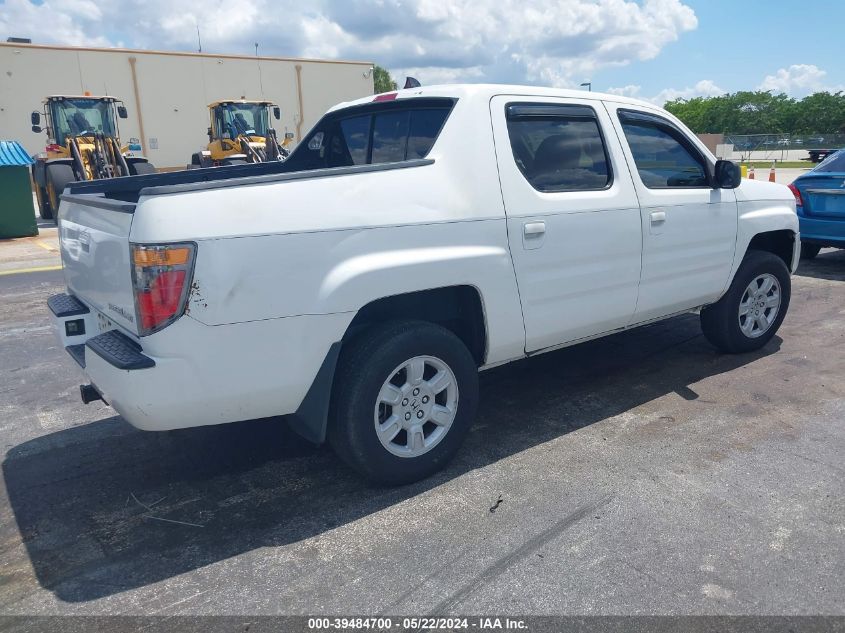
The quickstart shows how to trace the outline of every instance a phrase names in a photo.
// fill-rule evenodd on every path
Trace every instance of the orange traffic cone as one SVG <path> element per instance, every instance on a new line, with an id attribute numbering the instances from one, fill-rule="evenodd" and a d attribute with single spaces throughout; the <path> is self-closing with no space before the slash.
<path id="1" fill-rule="evenodd" d="M 749 168 L 748 173 L 748 179 L 755 179 L 755 172 L 754 167 L 752 164 Z"/>
<path id="2" fill-rule="evenodd" d="M 768 181 L 771 182 L 776 182 L 775 163 L 774 161 L 770 170 L 769 175 Z"/>

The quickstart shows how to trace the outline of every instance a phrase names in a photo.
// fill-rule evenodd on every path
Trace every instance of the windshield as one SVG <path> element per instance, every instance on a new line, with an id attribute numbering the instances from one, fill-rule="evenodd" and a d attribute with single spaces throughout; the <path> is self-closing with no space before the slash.
<path id="1" fill-rule="evenodd" d="M 112 103 L 96 99 L 74 98 L 67 98 L 60 101 L 50 101 L 50 109 L 54 130 L 56 143 L 64 146 L 67 136 L 89 136 L 95 133 L 101 133 L 107 137 L 116 137 Z"/>
<path id="2" fill-rule="evenodd" d="M 219 136 L 234 139 L 241 135 L 266 137 L 268 132 L 268 113 L 266 105 L 233 103 L 219 106 L 215 109 L 216 129 Z"/>
<path id="3" fill-rule="evenodd" d="M 840 173 L 845 172 L 845 150 L 840 150 L 830 155 L 816 167 L 813 171 L 818 172 L 835 172 Z"/>

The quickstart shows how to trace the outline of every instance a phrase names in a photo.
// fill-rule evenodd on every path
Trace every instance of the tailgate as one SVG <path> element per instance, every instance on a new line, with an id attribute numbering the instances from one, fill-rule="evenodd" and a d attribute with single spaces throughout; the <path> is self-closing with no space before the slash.
<path id="1" fill-rule="evenodd" d="M 134 204 L 106 199 L 101 196 L 89 195 L 66 195 L 62 197 L 60 209 L 60 244 L 66 284 L 71 294 L 105 315 L 116 324 L 130 332 L 137 333 L 134 297 L 131 273 L 129 241 L 130 228 L 133 218 Z"/>

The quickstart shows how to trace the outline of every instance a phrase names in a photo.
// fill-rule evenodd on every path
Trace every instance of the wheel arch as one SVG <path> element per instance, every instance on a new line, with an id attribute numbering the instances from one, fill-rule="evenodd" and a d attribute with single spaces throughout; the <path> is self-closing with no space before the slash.
<path id="1" fill-rule="evenodd" d="M 463 341 L 479 366 L 483 365 L 487 351 L 487 324 L 482 296 L 478 288 L 467 284 L 460 284 L 415 291 L 379 298 L 369 302 L 358 311 L 347 329 L 343 341 L 349 340 L 362 330 L 378 323 L 403 319 L 425 321 L 440 325 L 451 331 Z"/>
<path id="2" fill-rule="evenodd" d="M 347 328 L 341 340 L 332 344 L 316 376 L 297 411 L 289 417 L 291 428 L 307 440 L 319 444 L 325 441 L 328 422 L 328 412 L 334 386 L 334 378 L 342 346 L 352 340 L 359 334 L 380 323 L 406 319 L 435 323 L 451 331 L 466 344 L 478 367 L 484 363 L 487 349 L 487 328 L 482 294 L 475 286 L 462 284 L 428 289 L 378 298 L 367 303 L 359 309 Z"/>
<path id="3" fill-rule="evenodd" d="M 782 259 L 789 270 L 793 270 L 793 260 L 795 256 L 795 250 L 797 239 L 797 234 L 793 231 L 789 229 L 779 229 L 755 234 L 751 239 L 746 249 L 746 253 L 751 250 L 756 250 L 769 252 L 777 256 Z"/>
<path id="4" fill-rule="evenodd" d="M 790 271 L 794 272 L 798 264 L 800 253 L 800 243 L 798 219 L 794 209 L 794 203 L 761 201 L 756 203 L 748 202 L 741 202 L 736 246 L 731 270 L 720 297 L 728 290 L 741 264 L 749 250 L 761 250 L 774 253 L 784 261 Z M 791 250 L 785 249 L 788 243 Z"/>

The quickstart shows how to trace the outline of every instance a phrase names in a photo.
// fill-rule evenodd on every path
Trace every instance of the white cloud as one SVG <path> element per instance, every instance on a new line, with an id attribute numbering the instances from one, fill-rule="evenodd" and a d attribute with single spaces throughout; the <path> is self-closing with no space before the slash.
<path id="1" fill-rule="evenodd" d="M 784 93 L 794 97 L 802 97 L 815 92 L 826 91 L 834 92 L 844 88 L 840 86 L 830 86 L 825 83 L 827 72 L 814 65 L 802 64 L 795 64 L 785 68 L 781 68 L 773 75 L 767 75 L 758 87 L 759 90 L 770 91 L 777 93 Z"/>
<path id="2" fill-rule="evenodd" d="M 698 25 L 694 11 L 680 0 L 360 0 L 207 0 L 203 4 L 192 0 L 47 0 L 39 5 L 27 0 L 0 1 L 0 36 L 31 37 L 34 42 L 186 50 L 196 50 L 196 25 L 200 27 L 204 50 L 223 53 L 252 53 L 255 41 L 264 55 L 332 57 L 374 61 L 391 69 L 398 80 L 413 70 L 424 84 L 442 80 L 530 82 L 558 86 L 575 86 L 598 69 L 652 59 L 667 45 Z"/>
<path id="3" fill-rule="evenodd" d="M 712 80 L 706 79 L 698 82 L 693 86 L 682 89 L 674 89 L 670 88 L 662 90 L 655 96 L 649 100 L 657 104 L 662 106 L 665 102 L 677 99 L 689 99 L 697 97 L 710 97 L 724 95 L 727 91 L 719 87 Z"/>
<path id="4" fill-rule="evenodd" d="M 727 93 L 710 79 L 698 81 L 694 86 L 678 89 L 668 88 L 662 90 L 654 96 L 645 96 L 641 94 L 642 90 L 641 86 L 632 84 L 621 87 L 612 87 L 606 90 L 607 93 L 642 99 L 663 107 L 665 102 L 676 99 L 689 99 L 697 97 L 704 97 L 717 96 Z"/>
<path id="5" fill-rule="evenodd" d="M 634 98 L 640 98 L 641 86 L 632 84 L 621 87 L 612 87 L 606 90 L 607 93 L 612 94 Z"/>

